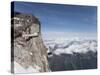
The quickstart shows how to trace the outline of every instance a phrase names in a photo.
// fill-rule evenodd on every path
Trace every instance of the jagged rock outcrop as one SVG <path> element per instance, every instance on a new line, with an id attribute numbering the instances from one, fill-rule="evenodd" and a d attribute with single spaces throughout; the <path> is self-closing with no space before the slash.
<path id="1" fill-rule="evenodd" d="M 12 57 L 11 55 L 12 60 L 11 58 L 12 66 L 12 72 L 17 73 L 21 73 L 19 72 L 23 73 L 23 71 L 18 72 L 16 68 L 17 67 L 15 63 L 19 64 L 24 70 L 25 68 L 26 73 L 31 72 L 47 72 L 49 71 L 48 68 L 47 54 L 47 50 L 43 43 L 41 35 L 40 24 L 39 20 L 35 17 L 33 15 L 23 14 L 18 13 L 14 13 L 14 15 L 12 15 L 11 22 L 11 35 L 12 39 L 11 41 L 11 45 L 12 51 L 11 49 Z M 29 70 L 29 68 L 31 69 L 33 70 Z"/>

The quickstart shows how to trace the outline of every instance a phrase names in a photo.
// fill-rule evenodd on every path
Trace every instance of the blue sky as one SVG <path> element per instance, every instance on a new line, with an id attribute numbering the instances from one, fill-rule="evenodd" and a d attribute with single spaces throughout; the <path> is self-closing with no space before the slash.
<path id="1" fill-rule="evenodd" d="M 83 6 L 69 5 L 53 4 L 34 3 L 22 2 L 15 2 L 15 7 L 14 11 L 20 12 L 22 13 L 26 13 L 35 15 L 39 20 L 41 22 L 41 26 L 42 32 L 66 32 L 69 33 L 67 32 L 71 33 L 69 32 L 74 33 L 85 33 L 96 34 L 97 30 L 97 8 L 94 6 Z"/>

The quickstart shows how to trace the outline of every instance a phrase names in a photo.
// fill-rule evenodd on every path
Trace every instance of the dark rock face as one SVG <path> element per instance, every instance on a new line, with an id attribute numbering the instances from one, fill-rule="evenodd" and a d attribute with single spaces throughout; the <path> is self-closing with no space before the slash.
<path id="1" fill-rule="evenodd" d="M 51 71 L 63 71 L 72 70 L 76 70 L 91 69 L 96 69 L 97 67 L 97 52 L 94 52 L 90 51 L 86 53 L 78 53 L 68 54 L 54 55 L 51 57 L 49 57 L 49 63 Z"/>
<path id="2" fill-rule="evenodd" d="M 39 20 L 35 17 L 31 15 L 26 14 L 14 13 L 14 16 L 12 17 L 11 26 L 11 35 L 12 39 L 11 43 L 12 47 L 11 45 L 12 50 L 11 51 L 12 55 L 11 58 L 12 58 L 11 60 L 12 64 L 15 64 L 13 63 L 16 62 L 22 66 L 22 67 L 27 70 L 30 66 L 34 69 L 35 69 L 35 71 L 33 70 L 32 72 L 47 72 L 49 71 L 48 68 L 47 54 L 47 50 L 43 43 L 41 36 L 40 24 Z M 14 66 L 15 69 L 17 67 L 14 65 L 12 66 Z M 37 66 L 38 68 L 35 67 Z M 14 71 L 15 73 L 15 70 Z"/>

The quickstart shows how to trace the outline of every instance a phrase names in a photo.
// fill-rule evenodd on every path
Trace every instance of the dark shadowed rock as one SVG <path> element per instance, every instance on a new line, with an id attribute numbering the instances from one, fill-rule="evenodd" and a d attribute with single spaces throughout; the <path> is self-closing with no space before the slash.
<path id="1" fill-rule="evenodd" d="M 59 55 L 52 54 L 54 55 L 51 57 L 49 57 L 49 64 L 51 71 L 63 71 L 72 70 L 76 70 L 91 69 L 96 69 L 97 67 L 97 52 L 88 51 L 87 53 L 75 53 L 75 52 L 72 54 L 68 54 L 64 53 Z"/>

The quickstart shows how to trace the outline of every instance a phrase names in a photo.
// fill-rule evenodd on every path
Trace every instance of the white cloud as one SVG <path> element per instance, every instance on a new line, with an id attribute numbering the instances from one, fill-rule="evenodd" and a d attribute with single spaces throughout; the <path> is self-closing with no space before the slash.
<path id="1" fill-rule="evenodd" d="M 85 53 L 89 51 L 91 51 L 96 52 L 97 50 L 97 40 L 95 39 L 85 39 L 84 37 L 82 38 L 74 38 L 74 36 L 72 40 L 72 38 L 66 39 L 64 36 L 63 39 L 58 39 L 59 37 L 54 38 L 56 39 L 48 40 L 48 37 L 46 41 L 44 39 L 44 42 L 49 51 L 48 52 L 52 51 L 51 52 L 58 55 L 63 53 L 72 54 L 73 54 L 73 52 L 81 53 Z"/>

